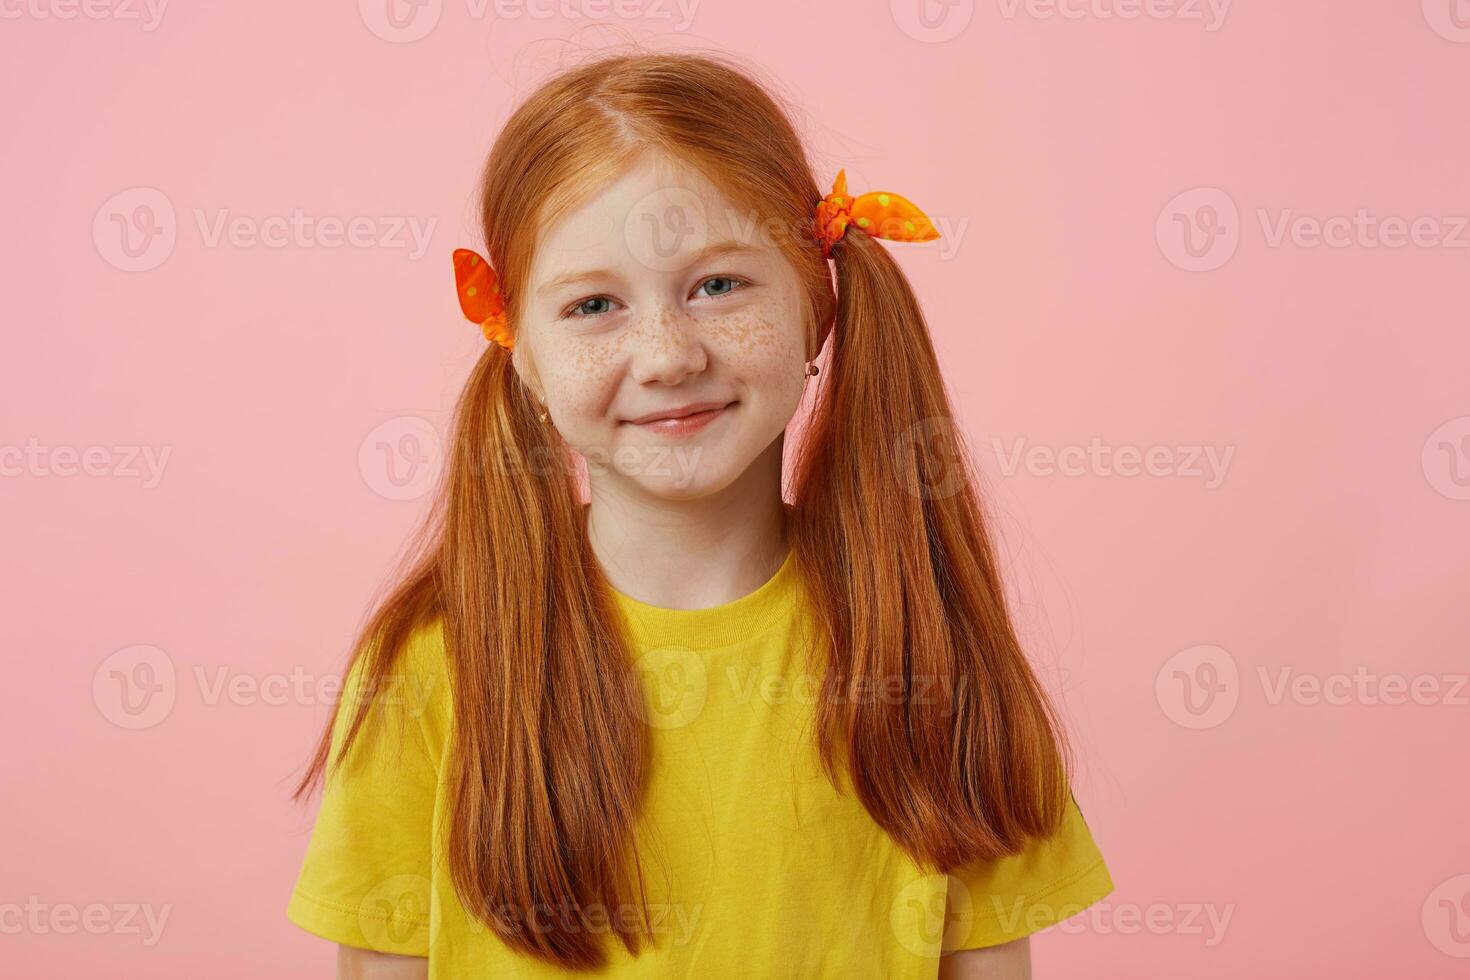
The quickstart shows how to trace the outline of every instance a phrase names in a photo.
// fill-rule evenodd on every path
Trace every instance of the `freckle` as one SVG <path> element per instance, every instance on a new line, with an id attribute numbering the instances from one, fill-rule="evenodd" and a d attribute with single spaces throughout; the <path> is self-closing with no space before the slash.
<path id="1" fill-rule="evenodd" d="M 750 353 L 760 349 L 772 348 L 777 345 L 779 336 L 774 324 L 765 319 L 742 312 L 721 318 L 714 326 L 714 333 L 719 339 L 733 343 L 743 353 Z"/>

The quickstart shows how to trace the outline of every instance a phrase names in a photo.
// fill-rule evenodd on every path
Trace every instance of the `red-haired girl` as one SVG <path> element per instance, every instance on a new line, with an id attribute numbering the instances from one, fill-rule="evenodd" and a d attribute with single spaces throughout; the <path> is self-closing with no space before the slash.
<path id="1" fill-rule="evenodd" d="M 559 73 L 517 108 L 492 148 L 481 185 L 484 251 L 454 254 L 460 303 L 489 340 L 459 399 L 446 474 L 409 573 L 364 628 L 339 703 L 297 796 L 325 778 L 322 805 L 288 913 L 294 923 L 338 943 L 344 977 L 868 978 L 1029 977 L 1028 935 L 1103 898 L 1113 884 L 1070 790 L 1071 764 L 1059 723 L 1016 638 L 979 501 L 917 297 L 882 240 L 929 241 L 939 234 L 920 207 L 896 192 L 821 192 L 791 121 L 767 87 L 724 57 L 658 53 L 605 57 Z"/>

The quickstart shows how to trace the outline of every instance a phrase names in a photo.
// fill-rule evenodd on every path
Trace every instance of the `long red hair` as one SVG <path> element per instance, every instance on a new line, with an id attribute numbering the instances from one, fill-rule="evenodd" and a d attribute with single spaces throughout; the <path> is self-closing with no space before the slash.
<path id="1" fill-rule="evenodd" d="M 842 771 L 871 817 L 917 862 L 941 872 L 1019 851 L 1028 838 L 1053 834 L 1066 810 L 1071 763 L 1061 727 L 1017 640 L 966 451 L 956 430 L 925 319 L 906 279 L 883 244 L 852 228 L 833 250 L 832 269 L 809 233 L 819 189 L 786 111 L 749 70 L 720 56 L 642 52 L 603 57 L 562 72 L 531 94 L 509 119 L 490 153 L 481 184 L 483 234 L 513 330 L 538 228 L 546 227 L 650 148 L 692 165 L 768 227 L 802 230 L 775 239 L 805 285 L 806 326 L 814 353 L 830 335 L 831 352 L 791 474 L 789 541 L 827 659 L 813 727 L 828 774 L 836 784 Z M 462 903 L 512 948 L 572 970 L 604 963 L 598 928 L 613 928 L 631 954 L 648 938 L 641 924 L 618 915 L 609 925 L 586 911 L 647 905 L 633 829 L 639 812 L 647 747 L 638 680 L 618 607 L 588 543 L 572 459 L 499 346 L 488 344 L 457 404 L 447 471 L 400 583 L 371 616 L 353 649 L 364 690 L 336 759 L 343 759 L 414 629 L 441 618 L 456 713 L 449 762 L 449 868 Z M 294 797 L 306 797 L 327 771 L 338 704 Z M 538 904 L 571 909 L 579 919 L 568 931 L 523 928 Z M 852 696 L 896 686 L 902 697 Z"/>

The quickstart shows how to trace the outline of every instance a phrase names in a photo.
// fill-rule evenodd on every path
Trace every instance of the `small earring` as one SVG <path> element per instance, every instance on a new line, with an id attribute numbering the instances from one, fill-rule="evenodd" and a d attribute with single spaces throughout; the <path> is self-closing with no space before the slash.
<path id="1" fill-rule="evenodd" d="M 806 373 L 807 376 L 814 376 L 818 374 L 818 367 L 815 362 L 811 362 L 808 366 Z"/>
<path id="2" fill-rule="evenodd" d="M 548 413 L 544 410 L 539 413 L 539 417 L 540 421 L 545 422 L 548 420 Z"/>

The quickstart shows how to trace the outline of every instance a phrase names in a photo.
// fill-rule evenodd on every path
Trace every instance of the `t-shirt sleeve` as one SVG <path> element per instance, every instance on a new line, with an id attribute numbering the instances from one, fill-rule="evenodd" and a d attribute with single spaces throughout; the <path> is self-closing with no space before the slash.
<path id="1" fill-rule="evenodd" d="M 1114 886 L 1102 856 L 1072 793 L 1059 830 L 1049 838 L 1031 839 L 1021 852 L 953 872 L 949 898 L 952 933 L 947 930 L 945 946 L 947 950 L 987 947 L 1018 939 L 1077 914 L 1112 892 Z"/>
<path id="2" fill-rule="evenodd" d="M 424 666 L 425 633 L 418 630 L 400 656 L 368 712 L 346 758 L 337 766 L 336 757 L 359 697 L 363 658 L 358 658 L 344 681 L 320 806 L 300 872 L 287 907 L 287 918 L 307 931 L 340 944 L 403 955 L 427 956 L 430 943 L 434 812 L 441 750 L 435 724 L 436 705 L 442 702 L 445 677 Z"/>

